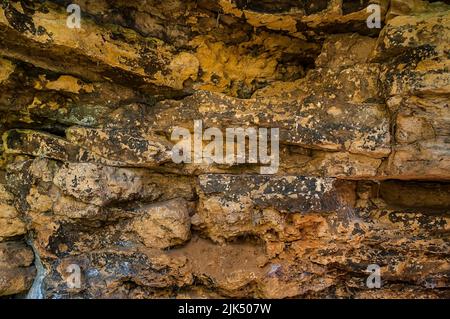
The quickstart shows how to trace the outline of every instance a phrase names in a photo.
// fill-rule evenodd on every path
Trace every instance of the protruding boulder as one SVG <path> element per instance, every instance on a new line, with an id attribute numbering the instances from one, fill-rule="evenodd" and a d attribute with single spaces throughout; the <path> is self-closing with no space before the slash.
<path id="1" fill-rule="evenodd" d="M 281 177 L 249 175 L 216 175 L 212 174 L 199 176 L 199 188 L 200 200 L 198 212 L 193 217 L 192 223 L 214 239 L 220 241 L 250 234 L 265 239 L 273 239 L 273 235 L 276 234 L 275 238 L 290 236 L 284 221 L 287 214 L 294 213 L 308 214 L 313 213 L 329 213 L 337 211 L 352 211 L 355 200 L 355 192 L 353 183 L 329 178 L 319 178 L 296 176 L 285 176 Z M 296 233 L 295 226 L 292 230 Z"/>
<path id="2" fill-rule="evenodd" d="M 137 174 L 132 170 L 124 168 L 117 168 L 87 163 L 69 163 L 59 169 L 54 178 L 54 183 L 65 193 L 87 203 L 92 203 L 99 206 L 103 206 L 113 202 L 127 201 L 141 197 L 145 197 L 145 182 L 142 175 Z"/>
<path id="3" fill-rule="evenodd" d="M 34 267 L 32 265 L 34 258 L 33 252 L 30 247 L 21 242 L 5 242 L 0 244 L 0 296 L 4 296 L 25 293 L 31 286 L 36 272 Z"/>
<path id="4" fill-rule="evenodd" d="M 163 249 L 182 244 L 189 240 L 190 236 L 190 219 L 188 207 L 186 201 L 181 199 L 174 199 L 169 201 L 152 204 L 139 208 L 135 213 L 141 215 L 134 219 L 129 226 L 131 231 L 135 232 L 141 239 L 145 246 L 153 248 L 159 248 Z"/>

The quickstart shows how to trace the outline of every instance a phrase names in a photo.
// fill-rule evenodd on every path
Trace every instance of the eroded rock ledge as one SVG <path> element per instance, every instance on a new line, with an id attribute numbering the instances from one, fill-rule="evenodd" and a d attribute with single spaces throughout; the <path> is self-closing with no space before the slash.
<path id="1" fill-rule="evenodd" d="M 65 298 L 249 297 L 254 298 L 450 298 L 450 61 L 450 5 L 443 2 L 414 0 L 320 1 L 237 1 L 233 0 L 169 1 L 79 1 L 83 14 L 81 30 L 66 28 L 68 1 L 29 1 L 7 0 L 0 5 L 0 275 L 0 297 L 25 297 L 34 283 L 32 297 Z M 192 131 L 195 120 L 201 120 L 204 128 L 280 128 L 280 167 L 275 175 L 260 175 L 259 164 L 175 164 L 171 158 L 173 128 L 182 127 Z M 366 24 L 368 4 L 381 5 L 382 29 L 369 29 Z M 370 289 L 366 286 L 367 266 L 373 264 L 381 266 L 382 288 Z M 68 286 L 70 264 L 81 268 L 81 287 Z"/>

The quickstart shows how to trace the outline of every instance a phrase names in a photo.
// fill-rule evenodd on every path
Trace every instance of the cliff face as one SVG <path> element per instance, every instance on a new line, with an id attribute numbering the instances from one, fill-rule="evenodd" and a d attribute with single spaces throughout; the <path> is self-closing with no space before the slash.
<path id="1" fill-rule="evenodd" d="M 450 298 L 450 5 L 436 1 L 376 0 L 259 1 L 221 0 L 77 1 L 81 9 L 81 28 L 68 28 L 66 8 L 72 1 L 46 1 L 4 0 L 0 6 L 0 193 L 0 296 L 59 298 L 251 297 L 262 298 Z M 263 161 L 220 163 L 174 163 L 172 131 L 178 127 L 193 131 L 199 120 L 204 131 L 212 127 L 224 133 L 228 128 L 279 128 L 279 162 L 273 174 L 262 174 Z M 376 4 L 380 11 L 381 28 L 368 28 L 368 6 Z M 379 267 L 381 287 L 373 289 L 366 284 L 372 266 Z"/>

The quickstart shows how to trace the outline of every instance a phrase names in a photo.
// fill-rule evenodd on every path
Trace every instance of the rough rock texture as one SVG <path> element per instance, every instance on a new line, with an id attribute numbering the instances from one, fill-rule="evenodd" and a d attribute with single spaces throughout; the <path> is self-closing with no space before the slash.
<path id="1" fill-rule="evenodd" d="M 22 242 L 16 241 L 11 241 L 0 243 L 0 295 L 10 295 L 22 293 L 30 288 L 36 273 L 35 269 L 32 265 L 34 258 L 33 251 Z"/>
<path id="2" fill-rule="evenodd" d="M 450 298 L 450 6 L 447 1 L 365 0 L 266 1 L 214 0 L 78 1 L 82 11 L 81 29 L 68 29 L 66 8 L 72 1 L 38 1 L 4 0 L 0 5 L 0 255 L 0 296 L 42 298 L 221 298 Z M 229 128 L 279 129 L 279 167 L 275 174 L 261 174 L 264 160 L 220 163 L 201 162 L 176 164 L 172 159 L 172 133 L 178 126 L 194 132 L 194 121 L 202 120 L 203 130 L 215 128 L 224 133 Z M 368 266 L 375 264 L 381 268 L 381 288 L 370 289 L 366 284 Z M 368 6 L 374 4 L 380 7 L 381 28 L 367 28 Z M 74 269 L 80 269 L 78 286 L 73 284 Z"/>

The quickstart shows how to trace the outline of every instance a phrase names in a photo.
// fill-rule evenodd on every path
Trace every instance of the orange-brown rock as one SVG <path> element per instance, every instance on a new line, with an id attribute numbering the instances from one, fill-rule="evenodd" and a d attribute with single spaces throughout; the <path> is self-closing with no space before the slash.
<path id="1" fill-rule="evenodd" d="M 34 259 L 34 256 L 32 251 L 26 244 L 22 242 L 9 241 L 0 243 L 0 295 L 5 296 L 26 293 L 30 288 L 36 273 L 35 269 L 32 264 Z"/>
<path id="2" fill-rule="evenodd" d="M 448 1 L 416 0 L 347 0 L 269 1 L 263 0 L 77 1 L 82 11 L 80 28 L 68 28 L 66 1 L 32 1 L 4 0 L 0 5 L 0 267 L 0 297 L 13 298 L 443 298 L 450 298 L 450 90 L 449 66 L 450 8 Z M 202 133 L 211 128 L 224 134 L 228 128 L 279 129 L 279 164 L 273 174 L 262 174 L 263 158 L 249 161 L 250 137 L 245 138 L 246 161 L 211 162 L 204 158 L 196 162 L 174 163 L 172 133 L 177 127 L 193 134 L 195 121 L 202 123 Z M 379 288 L 366 283 L 374 266 L 381 271 Z M 367 19 L 381 24 L 372 29 Z M 199 143 L 204 148 L 211 140 L 205 139 Z M 199 154 L 194 146 L 189 155 Z"/>

